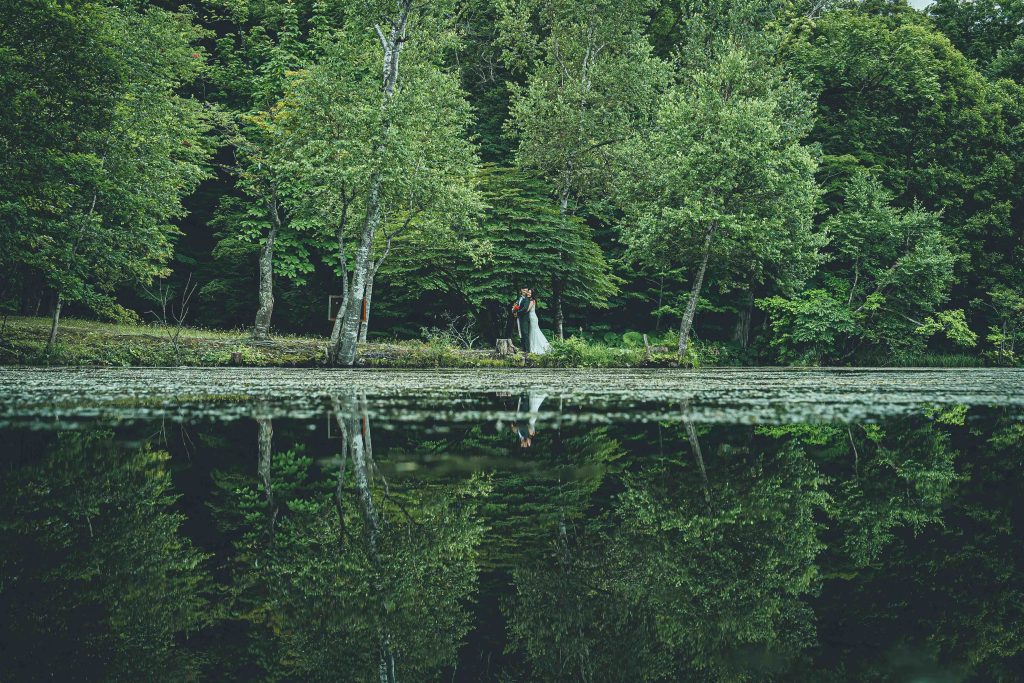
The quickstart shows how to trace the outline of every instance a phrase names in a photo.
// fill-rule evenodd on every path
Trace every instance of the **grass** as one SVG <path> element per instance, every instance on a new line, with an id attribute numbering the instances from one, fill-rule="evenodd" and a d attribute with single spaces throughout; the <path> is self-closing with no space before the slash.
<path id="1" fill-rule="evenodd" d="M 70 318 L 62 321 L 56 345 L 47 353 L 46 345 L 50 324 L 49 318 L 9 317 L 0 324 L 0 365 L 23 365 L 118 366 L 166 366 L 175 365 L 208 366 L 231 365 L 305 367 L 323 364 L 326 340 L 311 337 L 276 336 L 269 345 L 255 344 L 247 332 L 187 328 L 183 329 L 176 349 L 164 327 L 146 324 L 116 324 Z"/>
<path id="2" fill-rule="evenodd" d="M 148 324 L 116 324 L 70 318 L 62 321 L 57 344 L 47 353 L 46 348 L 50 318 L 10 316 L 0 323 L 0 365 L 103 366 L 123 367 L 142 366 L 215 366 L 318 367 L 326 365 L 326 338 L 283 335 L 276 335 L 267 343 L 254 343 L 248 332 L 186 328 L 182 329 L 177 350 L 164 327 Z M 469 368 L 522 366 L 521 356 L 498 358 L 489 350 L 465 350 L 437 340 L 378 342 L 361 345 L 358 363 L 368 367 L 413 368 Z M 677 367 L 676 355 L 658 352 L 648 358 L 643 348 L 620 348 L 570 339 L 553 342 L 551 353 L 531 358 L 537 367 Z"/>

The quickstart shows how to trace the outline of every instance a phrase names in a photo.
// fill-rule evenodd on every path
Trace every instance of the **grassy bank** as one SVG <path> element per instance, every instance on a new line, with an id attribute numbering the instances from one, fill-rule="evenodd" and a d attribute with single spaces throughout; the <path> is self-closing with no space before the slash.
<path id="1" fill-rule="evenodd" d="M 48 318 L 8 317 L 0 326 L 0 365 L 107 366 L 120 367 L 143 366 L 226 366 L 321 367 L 326 365 L 326 337 L 275 336 L 268 343 L 255 343 L 247 332 L 183 328 L 175 341 L 172 330 L 160 326 L 115 324 L 73 319 L 63 320 L 57 344 L 47 353 L 46 344 L 50 322 Z M 491 350 L 467 350 L 436 342 L 403 341 L 371 343 L 360 347 L 358 364 L 368 367 L 428 368 L 433 367 L 512 367 L 521 365 L 522 359 L 497 357 Z M 615 348 L 569 340 L 555 345 L 551 354 L 535 358 L 535 364 L 542 367 L 608 367 L 675 366 L 675 356 L 661 352 L 648 358 L 643 349 Z"/>
<path id="2" fill-rule="evenodd" d="M 103 366 L 123 367 L 142 366 L 183 366 L 325 367 L 327 338 L 280 335 L 265 343 L 256 343 L 247 332 L 183 328 L 175 341 L 172 330 L 156 325 L 115 324 L 69 318 L 62 323 L 57 345 L 47 353 L 46 344 L 50 322 L 48 317 L 10 317 L 0 320 L 0 365 Z M 377 342 L 361 345 L 357 364 L 364 367 L 399 368 L 517 367 L 522 365 L 522 357 L 499 357 L 489 349 L 464 349 L 436 339 L 432 341 Z M 550 353 L 531 359 L 537 367 L 569 367 L 584 368 L 679 367 L 676 355 L 667 347 L 653 347 L 650 353 L 642 347 L 605 345 L 574 338 L 553 342 Z M 878 358 L 867 364 L 874 366 L 907 367 L 967 367 L 984 365 L 983 359 L 974 356 L 946 354 L 921 354 L 904 358 Z M 729 345 L 695 342 L 690 346 L 694 354 L 686 366 L 750 365 L 754 359 L 735 355 Z"/>

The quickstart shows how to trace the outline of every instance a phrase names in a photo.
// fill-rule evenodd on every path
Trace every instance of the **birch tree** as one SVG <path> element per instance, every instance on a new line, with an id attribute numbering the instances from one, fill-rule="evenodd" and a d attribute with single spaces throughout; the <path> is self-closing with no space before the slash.
<path id="1" fill-rule="evenodd" d="M 257 287 L 257 309 L 253 326 L 253 338 L 263 341 L 269 337 L 274 307 L 274 274 L 281 243 L 291 223 L 287 203 L 288 185 L 281 129 L 281 99 L 291 72 L 301 67 L 308 58 L 308 44 L 303 41 L 299 13 L 291 2 L 271 2 L 255 13 L 244 7 L 229 8 L 229 16 L 240 23 L 236 31 L 218 41 L 218 62 L 214 82 L 223 89 L 222 97 L 234 107 L 228 140 L 235 156 L 230 168 L 241 196 L 227 196 L 222 200 L 217 221 L 243 240 L 259 244 Z M 286 275 L 297 275 L 292 268 Z"/>
<path id="2" fill-rule="evenodd" d="M 688 264 L 692 273 L 690 295 L 680 323 L 678 354 L 686 357 L 691 330 L 708 271 L 741 267 L 755 277 L 769 264 L 775 264 L 793 286 L 809 274 L 822 239 L 813 232 L 813 215 L 817 192 L 814 177 L 816 166 L 811 150 L 800 142 L 810 125 L 800 95 L 755 66 L 744 52 L 736 49 L 665 96 L 651 134 L 638 137 L 624 151 L 632 161 L 623 183 L 626 215 L 622 232 L 632 255 L 642 262 L 671 265 Z"/>
<path id="3" fill-rule="evenodd" d="M 343 309 L 337 318 L 329 346 L 329 355 L 336 364 L 353 365 L 362 321 L 365 334 L 375 278 L 383 261 L 389 256 L 394 241 L 413 230 L 435 231 L 436 239 L 448 239 L 447 230 L 470 219 L 479 204 L 473 185 L 476 156 L 466 133 L 470 113 L 456 74 L 445 66 L 445 57 L 457 43 L 446 7 L 405 0 L 396 4 L 380 2 L 348 15 L 343 26 L 326 37 L 319 59 L 297 79 L 285 102 L 294 169 L 309 192 L 326 198 L 336 212 L 333 222 L 335 238 L 331 251 L 338 259 L 344 297 Z M 346 237 L 355 210 L 361 215 L 358 232 Z M 346 238 L 355 247 L 348 265 Z"/>

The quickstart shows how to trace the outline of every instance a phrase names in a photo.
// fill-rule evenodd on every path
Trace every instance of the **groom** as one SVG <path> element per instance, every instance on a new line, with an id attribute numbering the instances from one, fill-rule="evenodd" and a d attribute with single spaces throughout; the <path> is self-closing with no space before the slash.
<path id="1" fill-rule="evenodd" d="M 521 339 L 524 358 L 528 363 L 528 355 L 530 352 L 530 320 L 528 314 L 530 300 L 529 299 L 529 288 L 524 287 L 520 289 L 520 294 L 512 308 L 512 315 L 517 321 Z"/>

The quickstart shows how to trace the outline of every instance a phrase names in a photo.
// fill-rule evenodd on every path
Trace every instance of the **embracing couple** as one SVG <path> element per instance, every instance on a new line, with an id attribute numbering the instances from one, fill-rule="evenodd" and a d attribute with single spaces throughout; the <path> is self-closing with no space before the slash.
<path id="1" fill-rule="evenodd" d="M 548 351 L 550 344 L 540 329 L 538 317 L 536 311 L 536 300 L 533 288 L 522 287 L 518 298 L 512 308 L 512 315 L 516 319 L 519 329 L 524 357 L 528 363 L 528 354 L 543 354 Z"/>

